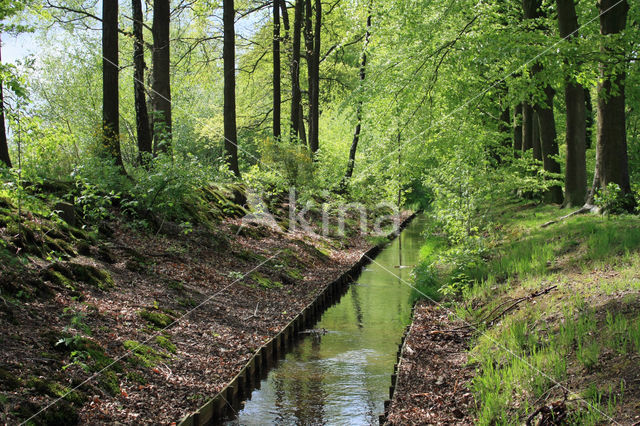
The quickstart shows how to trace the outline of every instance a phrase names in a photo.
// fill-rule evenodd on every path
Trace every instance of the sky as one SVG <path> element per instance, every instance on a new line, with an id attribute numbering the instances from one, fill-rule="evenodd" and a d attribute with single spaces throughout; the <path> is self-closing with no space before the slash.
<path id="1" fill-rule="evenodd" d="M 40 51 L 41 47 L 33 34 L 25 33 L 16 36 L 7 34 L 2 34 L 2 63 L 15 63 L 15 61 L 23 58 L 31 54 L 36 54 Z"/>

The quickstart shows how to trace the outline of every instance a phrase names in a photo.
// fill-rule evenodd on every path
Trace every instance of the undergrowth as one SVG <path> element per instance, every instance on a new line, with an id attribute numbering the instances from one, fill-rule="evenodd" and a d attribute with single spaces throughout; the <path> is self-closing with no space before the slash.
<path id="1" fill-rule="evenodd" d="M 470 386 L 477 402 L 477 424 L 522 424 L 537 408 L 552 401 L 566 401 L 568 421 L 572 424 L 595 424 L 624 416 L 625 408 L 640 397 L 640 389 L 630 388 L 640 353 L 640 302 L 637 291 L 640 287 L 640 218 L 631 215 L 613 216 L 579 215 L 543 229 L 542 224 L 561 215 L 555 207 L 520 203 L 510 203 L 493 217 L 493 225 L 483 233 L 453 246 L 441 237 L 429 237 L 421 251 L 421 261 L 414 270 L 416 287 L 430 299 L 445 300 L 453 315 L 473 328 L 476 337 L 472 340 L 469 361 L 477 371 Z M 534 297 L 530 296 L 546 289 L 547 293 Z M 505 308 L 518 301 L 514 308 L 505 312 Z"/>

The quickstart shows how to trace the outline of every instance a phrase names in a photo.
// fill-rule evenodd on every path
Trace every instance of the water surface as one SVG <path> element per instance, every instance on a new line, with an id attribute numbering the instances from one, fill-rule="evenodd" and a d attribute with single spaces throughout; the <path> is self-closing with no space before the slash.
<path id="1" fill-rule="evenodd" d="M 323 336 L 308 336 L 298 342 L 261 383 L 260 388 L 252 392 L 251 398 L 238 413 L 237 419 L 226 423 L 230 425 L 299 424 L 309 425 L 332 424 L 377 424 L 379 414 L 383 413 L 383 403 L 389 396 L 390 379 L 396 359 L 396 354 L 404 329 L 409 322 L 413 290 L 403 281 L 410 281 L 410 267 L 417 262 L 421 240 L 420 233 L 424 226 L 424 217 L 419 216 L 375 258 L 337 304 L 327 309 L 314 328 L 328 330 Z"/>

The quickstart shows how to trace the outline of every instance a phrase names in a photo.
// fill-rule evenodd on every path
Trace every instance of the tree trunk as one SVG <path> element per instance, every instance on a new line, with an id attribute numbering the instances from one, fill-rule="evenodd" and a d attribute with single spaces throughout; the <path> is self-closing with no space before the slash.
<path id="1" fill-rule="evenodd" d="M 273 0 L 273 132 L 274 138 L 279 139 L 281 135 L 281 76 L 280 43 L 280 11 L 279 0 Z"/>
<path id="2" fill-rule="evenodd" d="M 358 101 L 356 108 L 356 125 L 352 142 L 349 154 L 347 167 L 343 181 L 346 186 L 346 181 L 352 177 L 355 161 L 355 157 L 360 136 L 362 116 L 362 105 L 363 107 L 362 93 L 360 93 L 360 98 Z M 362 90 L 366 75 L 367 53 L 367 49 L 369 41 L 372 17 L 370 13 L 367 18 L 366 31 L 362 54 L 361 57 L 361 63 L 359 76 L 360 80 L 360 90 Z"/>
<path id="3" fill-rule="evenodd" d="M 118 54 L 118 1 L 104 1 L 102 7 L 102 45 L 103 67 L 103 142 L 106 152 L 115 159 L 116 165 L 122 166 L 122 161 L 119 136 L 119 90 L 118 79 L 119 75 Z"/>
<path id="4" fill-rule="evenodd" d="M 542 162 L 542 151 L 540 129 L 540 120 L 538 115 L 534 110 L 532 120 L 532 158 Z"/>
<path id="5" fill-rule="evenodd" d="M 300 78 L 300 64 L 301 34 L 302 30 L 304 6 L 305 0 L 297 0 L 295 4 L 294 16 L 291 65 L 290 67 L 292 88 L 291 95 L 291 111 L 290 115 L 291 127 L 291 139 L 295 139 L 296 137 L 300 137 L 301 109 L 301 93 L 299 80 Z M 302 143 L 306 143 L 305 138 Z"/>
<path id="6" fill-rule="evenodd" d="M 307 62 L 308 80 L 309 116 L 308 117 L 308 145 L 313 156 L 319 148 L 318 131 L 319 107 L 318 103 L 319 99 L 319 66 L 320 44 L 321 16 L 321 0 L 315 0 L 315 28 L 312 20 L 313 16 L 313 9 L 311 0 L 305 0 L 305 41 Z"/>
<path id="7" fill-rule="evenodd" d="M 554 159 L 559 153 L 558 148 L 553 107 L 553 101 L 555 94 L 554 89 L 547 85 L 544 90 L 546 97 L 546 101 L 543 105 L 537 104 L 535 110 L 539 119 L 540 136 L 542 148 L 542 153 L 543 167 L 546 172 L 557 174 L 561 172 L 560 164 Z M 562 188 L 558 185 L 551 186 L 546 195 L 547 202 L 561 204 L 563 200 Z"/>
<path id="8" fill-rule="evenodd" d="M 584 204 L 586 197 L 587 180 L 586 171 L 586 110 L 585 89 L 571 77 L 567 75 L 565 85 L 566 119 L 566 152 L 565 175 L 565 206 L 580 206 Z M 575 8 L 574 0 L 556 0 L 560 35 L 564 39 L 570 41 L 578 36 L 578 22 Z M 575 65 L 567 61 L 566 65 L 570 70 Z"/>
<path id="9" fill-rule="evenodd" d="M 523 104 L 518 104 L 515 108 L 514 120 L 513 131 L 513 146 L 514 152 L 516 157 L 520 157 L 519 156 L 522 151 L 523 147 L 522 122 Z"/>
<path id="10" fill-rule="evenodd" d="M 319 99 L 320 84 L 319 75 L 321 36 L 322 10 L 322 4 L 321 0 L 315 0 L 315 25 L 313 57 L 313 74 L 312 78 L 313 82 L 312 91 L 310 85 L 310 114 L 309 145 L 313 154 L 315 154 L 319 148 L 319 110 L 320 112 Z"/>
<path id="11" fill-rule="evenodd" d="M 522 108 L 522 151 L 525 152 L 533 148 L 533 109 L 529 103 L 523 103 Z"/>
<path id="12" fill-rule="evenodd" d="M 590 149 L 592 147 L 593 129 L 594 122 L 593 107 L 592 103 L 591 94 L 589 88 L 585 88 L 584 91 L 585 104 L 586 114 L 586 149 Z"/>
<path id="13" fill-rule="evenodd" d="M 144 59 L 143 18 L 142 7 L 141 0 L 132 0 L 132 8 L 134 47 L 133 61 L 134 63 L 134 98 L 136 117 L 136 121 L 137 139 L 139 155 L 138 159 L 139 163 L 144 164 L 152 153 L 152 139 L 146 100 L 146 96 L 144 84 L 146 65 Z"/>
<path id="14" fill-rule="evenodd" d="M 153 123 L 154 153 L 167 153 L 171 152 L 172 128 L 170 78 L 170 0 L 154 0 L 153 27 L 154 49 L 153 47 L 152 95 L 154 111 Z"/>
<path id="15" fill-rule="evenodd" d="M 628 166 L 628 158 L 626 136 L 625 97 L 625 72 L 615 68 L 614 59 L 610 62 L 601 62 L 600 67 L 600 82 L 598 86 L 598 101 L 597 105 L 598 119 L 595 175 L 593 185 L 588 202 L 592 204 L 595 192 L 601 188 L 606 188 L 609 183 L 617 184 L 621 190 L 623 196 L 631 193 Z M 598 5 L 601 11 L 600 20 L 600 32 L 604 39 L 607 35 L 618 34 L 626 28 L 626 20 L 629 7 L 626 0 L 599 0 Z M 619 57 L 621 52 L 609 46 L 602 45 L 601 51 L 606 54 L 606 59 Z M 630 210 L 634 205 L 628 205 Z"/>
<path id="16" fill-rule="evenodd" d="M 554 89 L 547 84 L 543 89 L 546 96 L 545 102 L 541 104 L 536 103 L 533 107 L 538 116 L 542 151 L 543 167 L 546 172 L 553 173 L 560 173 L 560 166 L 554 158 L 558 153 L 558 146 L 556 138 L 555 120 L 553 108 L 553 99 L 555 95 Z M 522 3 L 525 19 L 534 19 L 542 17 L 541 0 L 522 0 Z M 561 187 L 556 185 L 549 188 L 545 198 L 548 202 L 557 203 L 562 203 L 563 196 Z M 534 63 L 531 70 L 533 77 L 544 69 L 540 63 Z"/>
<path id="17" fill-rule="evenodd" d="M 12 167 L 8 148 L 8 144 L 5 125 L 4 103 L 3 90 L 3 82 L 0 77 L 0 161 L 5 164 L 8 168 Z M 0 38 L 0 65 L 1 63 L 1 47 L 2 43 Z"/>
<path id="18" fill-rule="evenodd" d="M 238 161 L 237 146 L 236 110 L 235 87 L 235 30 L 234 26 L 235 12 L 233 0 L 223 0 L 223 28 L 224 32 L 223 53 L 224 83 L 224 143 L 226 155 L 226 160 L 231 171 L 238 177 L 240 177 Z"/>

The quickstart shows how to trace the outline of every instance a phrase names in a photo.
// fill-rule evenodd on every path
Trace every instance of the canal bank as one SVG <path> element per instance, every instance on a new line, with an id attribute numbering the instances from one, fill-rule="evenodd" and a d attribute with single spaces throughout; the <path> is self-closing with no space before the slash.
<path id="1" fill-rule="evenodd" d="M 383 409 L 384 400 L 389 398 L 388 390 L 399 343 L 404 329 L 409 321 L 414 296 L 411 289 L 406 283 L 412 266 L 417 262 L 423 218 L 415 220 L 394 240 L 383 248 L 379 246 L 370 250 L 348 271 L 325 288 L 321 295 L 276 336 L 260 348 L 234 380 L 215 397 L 195 412 L 183 419 L 182 424 L 203 424 L 231 416 L 240 424 L 261 424 L 265 422 L 304 423 L 331 423 L 359 419 L 366 423 L 375 423 Z M 304 332 L 311 327 L 324 331 L 317 333 Z M 249 402 L 240 403 L 250 397 Z"/>

